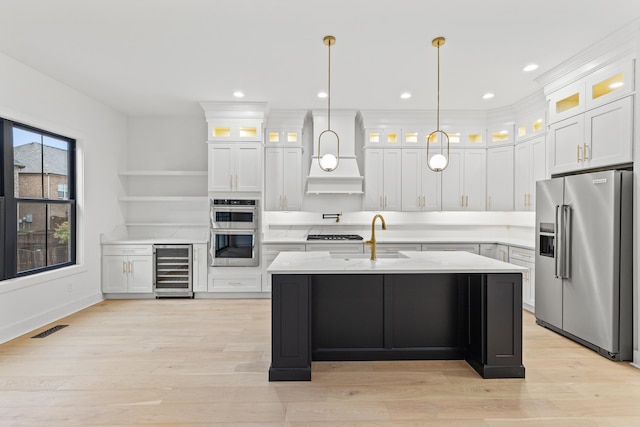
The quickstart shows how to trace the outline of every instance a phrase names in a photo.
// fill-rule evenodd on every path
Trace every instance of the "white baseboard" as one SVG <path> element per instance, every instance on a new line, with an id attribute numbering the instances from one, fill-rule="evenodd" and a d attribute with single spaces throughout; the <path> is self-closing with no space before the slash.
<path id="1" fill-rule="evenodd" d="M 13 324 L 0 327 L 0 344 L 4 343 L 35 330 L 88 307 L 103 301 L 103 297 L 101 293 L 97 293 L 67 303 L 63 305 L 54 308 L 46 312 L 36 315 Z"/>

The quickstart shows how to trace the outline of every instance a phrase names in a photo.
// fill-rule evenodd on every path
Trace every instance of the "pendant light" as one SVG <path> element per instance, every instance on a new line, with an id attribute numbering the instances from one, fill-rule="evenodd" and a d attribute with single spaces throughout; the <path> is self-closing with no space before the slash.
<path id="1" fill-rule="evenodd" d="M 338 135 L 335 131 L 331 130 L 331 105 L 330 101 L 331 97 L 331 46 L 336 43 L 336 37 L 329 35 L 323 38 L 323 43 L 328 46 L 328 87 L 327 94 L 328 92 L 327 100 L 328 110 L 327 129 L 320 133 L 318 140 L 318 162 L 320 167 L 323 171 L 330 172 L 334 171 L 338 167 L 339 161 L 340 140 Z M 324 134 L 332 134 L 336 137 L 337 144 L 336 155 L 329 153 L 323 155 L 321 153 L 321 142 Z"/>
<path id="2" fill-rule="evenodd" d="M 437 60 L 438 67 L 437 74 L 437 129 L 429 134 L 426 141 L 427 147 L 427 164 L 430 169 L 436 172 L 441 172 L 447 167 L 449 160 L 449 136 L 447 133 L 440 129 L 440 47 L 445 44 L 445 37 L 438 37 L 432 40 L 432 46 L 436 47 L 438 51 Z M 443 138 L 443 142 L 446 138 L 446 158 L 443 152 L 443 146 L 440 147 L 440 152 L 430 157 L 429 151 L 429 147 L 431 139 L 439 135 Z"/>

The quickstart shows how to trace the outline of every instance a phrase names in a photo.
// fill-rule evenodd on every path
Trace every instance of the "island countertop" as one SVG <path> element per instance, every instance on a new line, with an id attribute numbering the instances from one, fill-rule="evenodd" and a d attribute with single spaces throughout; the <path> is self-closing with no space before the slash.
<path id="1" fill-rule="evenodd" d="M 526 268 L 479 255 L 461 251 L 430 251 L 426 252 L 410 251 L 400 251 L 392 257 L 381 256 L 375 261 L 370 260 L 368 254 L 333 254 L 329 252 L 281 252 L 266 271 L 271 274 L 388 274 L 417 273 L 521 273 L 527 271 Z"/>

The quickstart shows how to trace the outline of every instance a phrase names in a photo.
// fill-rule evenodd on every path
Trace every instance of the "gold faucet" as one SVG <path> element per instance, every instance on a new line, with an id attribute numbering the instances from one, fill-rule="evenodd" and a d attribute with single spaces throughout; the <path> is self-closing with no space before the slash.
<path id="1" fill-rule="evenodd" d="M 386 230 L 386 224 L 384 219 L 381 214 L 376 214 L 373 218 L 371 226 L 371 239 L 366 241 L 365 244 L 371 246 L 371 255 L 370 260 L 376 260 L 376 248 L 375 227 L 374 229 L 376 219 L 380 217 L 382 228 L 382 230 Z"/>

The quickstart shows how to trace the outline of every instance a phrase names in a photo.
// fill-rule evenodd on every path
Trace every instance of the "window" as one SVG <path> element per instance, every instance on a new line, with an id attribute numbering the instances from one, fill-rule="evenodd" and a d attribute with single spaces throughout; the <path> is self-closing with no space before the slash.
<path id="1" fill-rule="evenodd" d="M 1 138 L 0 150 L 4 161 L 0 165 L 0 227 L 7 232 L 0 234 L 0 257 L 2 261 L 0 268 L 0 280 L 24 276 L 75 264 L 76 245 L 75 208 L 75 140 L 0 118 Z"/>

